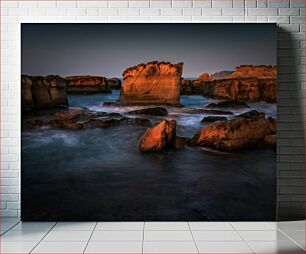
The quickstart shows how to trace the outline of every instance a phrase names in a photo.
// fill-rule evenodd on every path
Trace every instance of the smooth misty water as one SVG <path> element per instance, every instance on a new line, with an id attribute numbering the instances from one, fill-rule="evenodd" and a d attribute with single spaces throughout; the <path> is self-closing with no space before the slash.
<path id="1" fill-rule="evenodd" d="M 50 128 L 44 128 L 22 131 L 22 203 L 23 219 L 50 220 L 186 220 L 275 220 L 275 212 L 276 151 L 271 148 L 259 148 L 237 153 L 219 153 L 205 150 L 199 147 L 163 151 L 159 153 L 142 154 L 138 149 L 138 142 L 147 127 L 122 125 L 105 129 L 66 130 Z M 186 108 L 200 108 L 213 100 L 198 96 L 181 96 L 181 103 L 184 107 L 179 108 L 167 107 L 170 114 L 166 118 L 176 119 L 178 123 L 178 135 L 191 137 L 204 125 L 199 122 L 205 114 L 186 114 Z M 128 111 L 142 107 L 102 107 L 103 101 L 116 101 L 119 91 L 113 91 L 113 94 L 101 94 L 85 96 L 69 96 L 69 105 L 74 106 L 81 106 L 97 111 L 121 112 L 123 114 Z M 257 103 L 250 106 L 275 117 L 276 111 L 275 104 Z M 149 117 L 152 122 L 158 122 L 162 117 Z M 238 110 L 228 109 L 237 114 L 251 109 Z"/>

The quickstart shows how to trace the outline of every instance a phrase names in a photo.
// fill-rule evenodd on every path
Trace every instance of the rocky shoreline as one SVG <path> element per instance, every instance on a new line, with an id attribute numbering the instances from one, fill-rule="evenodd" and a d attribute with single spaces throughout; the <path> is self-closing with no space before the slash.
<path id="1" fill-rule="evenodd" d="M 182 79 L 183 63 L 174 64 L 154 61 L 128 68 L 123 73 L 123 86 L 119 78 L 108 79 L 101 76 L 73 76 L 64 78 L 53 75 L 45 76 L 47 77 L 22 75 L 21 79 L 22 95 L 22 128 L 29 128 L 48 127 L 78 130 L 89 128 L 106 128 L 123 125 L 136 125 L 149 127 L 140 139 L 139 144 L 139 150 L 143 152 L 156 152 L 170 148 L 178 149 L 188 146 L 195 146 L 211 148 L 221 151 L 234 151 L 264 145 L 276 146 L 276 120 L 250 108 L 247 102 L 254 102 L 263 101 L 275 104 L 276 98 L 276 68 L 271 66 L 252 66 L 248 65 L 237 67 L 234 72 L 222 72 L 222 78 L 204 73 L 195 80 Z M 180 98 L 181 94 L 197 94 L 208 97 L 222 99 L 222 101 L 215 102 L 196 108 L 182 108 L 183 114 L 203 114 L 203 119 L 198 122 L 205 125 L 191 138 L 180 137 L 176 135 L 177 122 L 173 119 L 169 119 L 168 112 L 164 105 L 168 105 L 176 107 L 180 105 Z M 69 107 L 67 94 L 79 94 L 110 93 L 114 89 L 121 89 L 120 95 L 117 102 L 104 103 L 108 106 L 145 105 L 145 109 L 129 110 L 123 113 L 113 112 L 100 112 L 92 111 L 86 108 Z M 230 110 L 236 108 L 249 110 L 241 115 L 236 115 Z M 158 123 L 153 126 L 150 118 L 154 116 L 160 119 Z"/>

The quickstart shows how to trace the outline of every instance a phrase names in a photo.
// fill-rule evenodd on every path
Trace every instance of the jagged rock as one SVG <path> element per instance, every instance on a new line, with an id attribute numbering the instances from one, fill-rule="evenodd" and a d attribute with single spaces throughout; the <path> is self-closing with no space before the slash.
<path id="1" fill-rule="evenodd" d="M 218 121 L 223 121 L 228 119 L 226 117 L 212 116 L 206 116 L 208 117 L 204 117 L 201 121 L 203 123 L 212 123 Z"/>
<path id="2" fill-rule="evenodd" d="M 181 79 L 181 94 L 198 94 L 214 98 L 222 98 L 237 101 L 249 101 L 254 102 L 259 101 L 263 101 L 275 103 L 276 101 L 276 68 L 271 66 L 241 66 L 236 68 L 236 71 L 232 73 L 228 76 L 222 79 L 207 79 L 187 80 Z"/>
<path id="3" fill-rule="evenodd" d="M 58 76 L 50 75 L 45 77 L 39 76 L 33 76 L 21 75 L 21 89 L 22 109 L 23 111 L 28 110 L 38 109 L 49 108 L 60 106 L 68 106 L 67 93 L 67 85 L 65 79 Z"/>
<path id="4" fill-rule="evenodd" d="M 140 151 L 147 152 L 154 152 L 163 150 L 165 148 L 173 145 L 176 135 L 176 121 L 174 120 L 164 120 L 159 123 L 151 128 L 147 129 L 147 130 L 141 138 L 140 140 L 139 147 Z"/>
<path id="5" fill-rule="evenodd" d="M 208 105 L 204 107 L 207 108 L 225 108 L 229 107 L 234 108 L 249 108 L 249 106 L 244 102 L 234 101 L 228 100 L 226 101 L 222 101 L 208 104 Z"/>
<path id="6" fill-rule="evenodd" d="M 254 116 L 250 118 L 239 118 L 227 121 L 218 122 L 208 125 L 200 130 L 192 139 L 190 143 L 194 144 L 214 148 L 220 150 L 231 151 L 253 146 L 264 142 L 265 137 L 273 133 L 269 125 L 269 120 L 265 119 L 265 114 L 259 114 L 258 116 Z"/>
<path id="7" fill-rule="evenodd" d="M 137 110 L 135 110 L 128 112 L 128 114 L 137 115 L 147 115 L 160 116 L 164 116 L 168 115 L 168 111 L 165 108 L 161 107 L 154 107 L 150 108 L 146 108 Z"/>
<path id="8" fill-rule="evenodd" d="M 123 72 L 123 87 L 122 85 L 119 101 L 124 103 L 145 104 L 160 104 L 179 105 L 180 95 L 180 81 L 183 67 L 183 63 L 173 64 L 169 62 L 160 62 L 154 61 L 146 64 L 142 64 L 129 68 Z"/>
<path id="9" fill-rule="evenodd" d="M 242 65 L 240 66 L 235 68 L 235 71 L 228 76 L 228 78 L 243 78 L 247 77 L 266 78 L 276 78 L 277 74 L 277 72 L 276 67 L 272 66 L 260 65 L 261 66 L 246 65 Z"/>
<path id="10" fill-rule="evenodd" d="M 121 80 L 117 78 L 110 78 L 112 79 L 107 79 L 107 84 L 110 89 L 120 90 L 121 88 Z"/>
<path id="11" fill-rule="evenodd" d="M 64 78 L 67 80 L 68 88 L 68 93 L 84 94 L 101 93 L 111 93 L 111 89 L 108 85 L 108 81 L 105 77 L 97 76 L 72 76 Z"/>

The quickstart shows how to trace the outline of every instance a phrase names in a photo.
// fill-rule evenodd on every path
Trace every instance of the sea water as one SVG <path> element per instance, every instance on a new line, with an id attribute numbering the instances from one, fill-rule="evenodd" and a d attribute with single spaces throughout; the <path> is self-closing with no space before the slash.
<path id="1" fill-rule="evenodd" d="M 184 220 L 275 220 L 276 178 L 276 153 L 274 148 L 264 147 L 230 153 L 222 153 L 197 147 L 191 147 L 146 154 L 139 152 L 138 145 L 140 138 L 148 127 L 127 125 L 120 125 L 115 127 L 78 130 L 67 130 L 46 127 L 22 131 L 22 199 L 23 219 L 32 218 L 39 220 L 110 220 L 169 220 L 173 221 Z M 189 108 L 201 108 L 215 100 L 199 96 L 181 96 L 182 107 L 166 107 L 169 113 L 168 117 L 149 117 L 153 124 L 164 118 L 177 120 L 177 136 L 191 137 L 204 126 L 200 121 L 206 114 L 187 114 Z M 111 107 L 103 106 L 103 102 L 116 101 L 120 92 L 115 90 L 110 94 L 82 95 L 69 95 L 69 105 L 87 108 L 94 111 L 119 112 L 124 115 L 129 111 L 144 108 L 140 106 L 128 107 Z M 276 105 L 265 103 L 249 103 L 250 108 L 237 109 L 231 108 L 225 109 L 234 112 L 233 116 L 226 115 L 229 119 L 252 108 L 265 113 L 269 116 L 276 117 Z"/>

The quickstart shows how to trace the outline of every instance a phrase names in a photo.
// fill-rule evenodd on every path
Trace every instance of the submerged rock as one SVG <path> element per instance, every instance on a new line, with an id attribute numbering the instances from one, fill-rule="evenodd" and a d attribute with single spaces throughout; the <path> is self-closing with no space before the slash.
<path id="1" fill-rule="evenodd" d="M 256 116 L 258 116 L 260 113 L 259 112 L 255 110 L 250 110 L 252 111 L 248 111 L 240 114 L 235 117 L 238 118 L 250 118 Z"/>
<path id="2" fill-rule="evenodd" d="M 72 129 L 76 130 L 83 129 L 87 126 L 83 123 L 79 123 L 74 119 L 70 118 L 72 119 L 67 118 L 69 119 L 55 119 L 48 122 L 48 124 L 54 127 L 66 129 Z"/>
<path id="3" fill-rule="evenodd" d="M 207 108 L 225 108 L 229 107 L 234 108 L 249 108 L 249 107 L 246 103 L 237 101 L 225 100 L 227 101 L 223 101 L 211 103 L 204 107 Z"/>
<path id="4" fill-rule="evenodd" d="M 183 67 L 183 63 L 173 64 L 169 62 L 160 62 L 154 61 L 146 64 L 142 64 L 126 69 L 123 73 L 123 84 L 120 96 L 119 101 L 124 103 L 145 104 L 158 104 L 179 105 L 180 95 L 180 81 Z"/>
<path id="5" fill-rule="evenodd" d="M 190 138 L 176 136 L 173 144 L 173 147 L 177 149 L 186 147 L 188 145 L 189 139 Z"/>
<path id="6" fill-rule="evenodd" d="M 233 112 L 229 111 L 221 110 L 205 109 L 193 109 L 189 108 L 191 109 L 183 109 L 184 113 L 195 114 L 204 114 L 221 115 L 233 115 Z"/>
<path id="7" fill-rule="evenodd" d="M 176 121 L 174 120 L 164 120 L 159 123 L 151 128 L 147 129 L 147 130 L 143 135 L 140 140 L 139 146 L 139 150 L 145 152 L 153 152 L 160 151 L 167 147 L 172 146 L 175 140 L 176 134 Z"/>
<path id="8" fill-rule="evenodd" d="M 161 107 L 154 107 L 150 108 L 146 108 L 137 110 L 135 110 L 128 112 L 128 114 L 139 115 L 147 115 L 160 116 L 164 116 L 168 115 L 168 111 L 165 108 Z"/>
<path id="9" fill-rule="evenodd" d="M 208 117 L 204 117 L 201 121 L 203 123 L 212 123 L 218 121 L 223 121 L 228 119 L 226 117 L 214 116 L 206 116 Z"/>
<path id="10" fill-rule="evenodd" d="M 274 134 L 274 130 L 270 128 L 268 119 L 265 119 L 265 114 L 259 114 L 258 116 L 254 116 L 249 118 L 239 118 L 227 121 L 223 121 L 214 123 L 207 126 L 203 128 L 192 138 L 191 143 L 194 144 L 214 148 L 220 150 L 229 151 L 236 150 L 244 148 L 253 146 L 263 142 L 266 136 Z"/>

